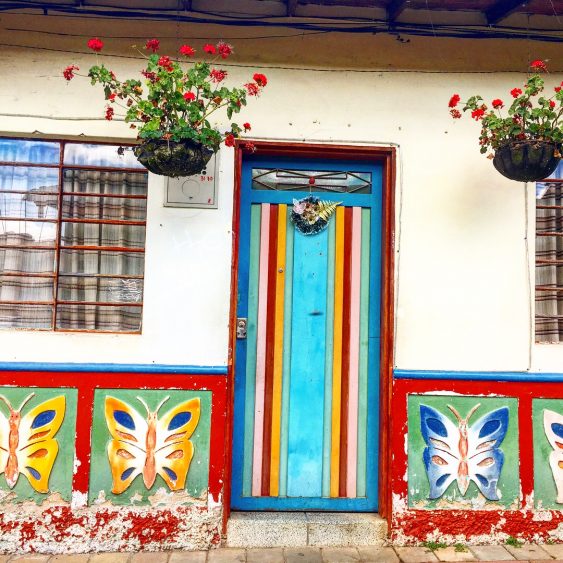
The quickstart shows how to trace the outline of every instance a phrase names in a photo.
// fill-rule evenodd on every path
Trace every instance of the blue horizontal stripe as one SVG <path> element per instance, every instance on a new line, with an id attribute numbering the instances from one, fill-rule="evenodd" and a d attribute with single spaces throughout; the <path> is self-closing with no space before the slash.
<path id="1" fill-rule="evenodd" d="M 502 372 L 504 371 L 492 372 L 456 371 L 409 370 L 404 370 L 398 369 L 394 371 L 394 378 L 399 379 L 428 380 L 446 380 L 487 381 L 508 382 L 512 381 L 517 382 L 563 382 L 563 373 L 535 372 Z"/>
<path id="2" fill-rule="evenodd" d="M 0 371 L 34 371 L 57 372 L 98 372 L 121 373 L 143 373 L 166 374 L 201 375 L 227 375 L 227 366 L 208 366 L 186 365 L 146 364 L 123 364 L 101 363 L 54 363 L 32 362 L 0 362 Z"/>

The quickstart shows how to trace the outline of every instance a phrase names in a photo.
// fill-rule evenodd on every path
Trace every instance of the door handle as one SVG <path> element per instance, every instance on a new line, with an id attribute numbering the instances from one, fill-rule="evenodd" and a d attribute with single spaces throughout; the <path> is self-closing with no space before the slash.
<path id="1" fill-rule="evenodd" d="M 239 317 L 238 319 L 237 317 L 236 335 L 237 339 L 246 339 L 247 337 L 247 318 L 243 318 Z"/>

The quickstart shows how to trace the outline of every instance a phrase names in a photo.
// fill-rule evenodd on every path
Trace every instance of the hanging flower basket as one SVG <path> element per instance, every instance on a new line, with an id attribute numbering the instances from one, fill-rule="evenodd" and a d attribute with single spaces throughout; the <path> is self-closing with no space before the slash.
<path id="1" fill-rule="evenodd" d="M 185 140 L 180 142 L 161 140 L 151 140 L 142 143 L 134 148 L 134 153 L 140 163 L 152 173 L 172 177 L 181 177 L 199 174 L 206 166 L 213 154 L 212 150 L 195 141 Z"/>
<path id="2" fill-rule="evenodd" d="M 233 147 L 236 139 L 243 133 L 251 130 L 251 124 L 247 122 L 240 125 L 231 120 L 247 105 L 247 97 L 258 97 L 269 81 L 263 73 L 254 73 L 251 80 L 238 87 L 227 86 L 229 71 L 219 68 L 219 62 L 233 55 L 233 47 L 223 41 L 203 46 L 201 54 L 205 60 L 194 60 L 197 51 L 187 43 L 179 47 L 176 57 L 159 54 L 160 44 L 159 39 L 149 39 L 140 53 L 146 60 L 145 68 L 132 78 L 121 79 L 100 61 L 89 68 L 87 76 L 92 85 L 101 84 L 106 102 L 105 118 L 109 121 L 119 117 L 137 132 L 138 146 L 133 150 L 140 163 L 155 174 L 174 177 L 199 174 L 220 146 Z M 224 111 L 229 125 L 226 130 L 216 128 L 209 119 L 212 115 L 219 117 L 219 111 Z M 97 54 L 104 48 L 104 42 L 98 38 L 91 38 L 86 45 Z M 63 70 L 63 77 L 69 82 L 80 69 L 72 63 Z M 245 142 L 243 148 L 252 152 L 256 149 L 251 142 Z"/>
<path id="3" fill-rule="evenodd" d="M 449 101 L 450 114 L 455 119 L 461 119 L 462 112 L 470 112 L 471 118 L 482 125 L 479 140 L 480 152 L 488 155 L 497 171 L 509 179 L 522 182 L 541 180 L 549 176 L 556 168 L 561 158 L 561 150 L 563 142 L 563 82 L 546 91 L 545 81 L 541 73 L 548 73 L 545 61 L 535 60 L 529 64 L 531 72 L 522 87 L 516 87 L 508 91 L 513 100 L 503 113 L 505 102 L 499 98 L 493 99 L 488 106 L 480 95 L 470 96 L 463 104 L 461 112 L 457 107 L 461 100 L 460 94 L 454 94 Z"/>
<path id="4" fill-rule="evenodd" d="M 509 179 L 524 182 L 541 180 L 551 175 L 557 167 L 560 160 L 560 148 L 555 143 L 542 141 L 525 140 L 527 141 L 514 141 L 505 145 L 497 150 L 493 159 L 493 163 L 496 170 Z"/>

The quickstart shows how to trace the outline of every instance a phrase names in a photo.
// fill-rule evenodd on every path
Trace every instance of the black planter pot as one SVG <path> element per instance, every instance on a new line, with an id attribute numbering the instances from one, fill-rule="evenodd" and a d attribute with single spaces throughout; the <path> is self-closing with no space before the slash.
<path id="1" fill-rule="evenodd" d="M 560 147 L 553 143 L 544 141 L 524 140 L 526 141 L 514 141 L 502 147 L 496 151 L 493 161 L 495 168 L 504 176 L 512 180 L 524 182 L 542 180 L 552 174 L 556 168 L 560 160 L 559 151 Z"/>
<path id="2" fill-rule="evenodd" d="M 205 167 L 213 154 L 212 150 L 196 142 L 189 140 L 178 142 L 158 139 L 144 142 L 134 148 L 134 153 L 140 163 L 152 173 L 172 177 L 190 176 L 201 172 Z"/>

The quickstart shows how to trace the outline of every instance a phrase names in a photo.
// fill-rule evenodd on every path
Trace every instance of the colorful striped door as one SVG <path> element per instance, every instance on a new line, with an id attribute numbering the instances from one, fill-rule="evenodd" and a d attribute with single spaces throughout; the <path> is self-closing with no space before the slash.
<path id="1" fill-rule="evenodd" d="M 242 179 L 238 318 L 247 319 L 247 336 L 237 340 L 235 395 L 233 474 L 233 508 L 249 510 L 326 510 L 371 511 L 377 510 L 377 486 L 378 416 L 381 189 L 381 168 L 359 162 L 273 161 L 255 157 L 244 162 Z M 293 201 L 310 195 L 340 203 L 324 231 L 314 234 L 302 234 L 291 220 Z"/>

